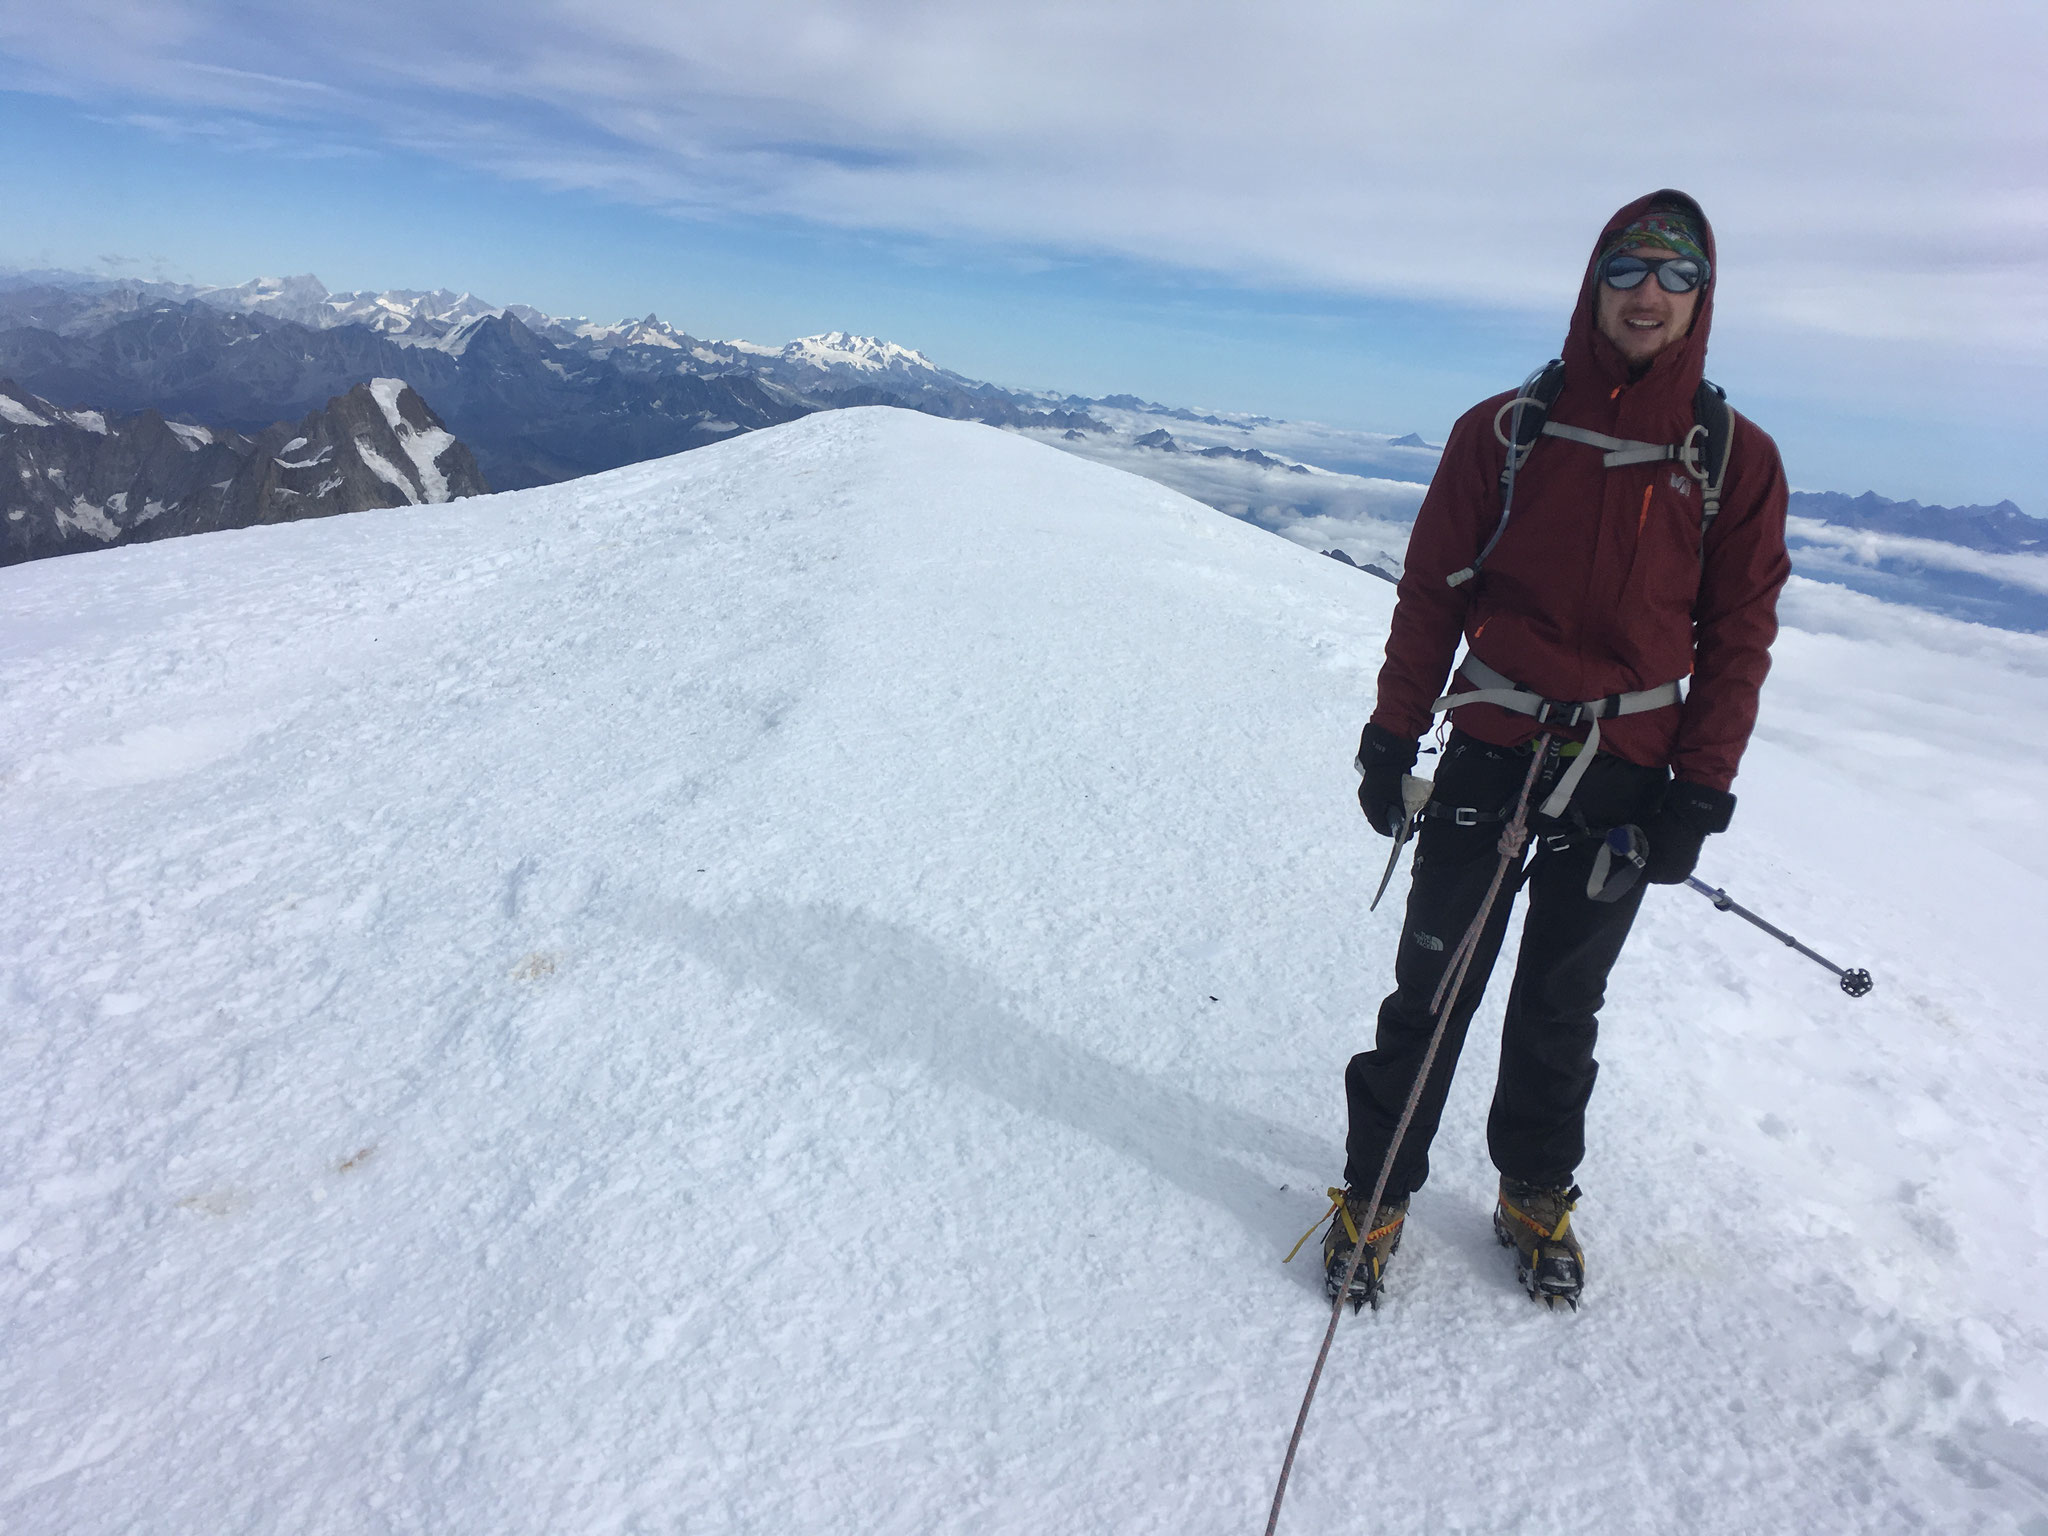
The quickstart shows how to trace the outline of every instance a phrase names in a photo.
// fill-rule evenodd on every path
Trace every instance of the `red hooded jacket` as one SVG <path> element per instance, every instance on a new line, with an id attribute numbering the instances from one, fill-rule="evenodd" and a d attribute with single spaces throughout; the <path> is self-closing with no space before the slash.
<path id="1" fill-rule="evenodd" d="M 1602 721 L 1600 749 L 1716 790 L 1729 789 L 1750 733 L 1777 628 L 1775 600 L 1791 569 L 1784 538 L 1787 487 L 1776 444 L 1760 428 L 1736 414 L 1720 510 L 1701 548 L 1702 505 L 1696 482 L 1674 462 L 1603 468 L 1600 450 L 1567 440 L 1541 438 L 1516 476 L 1511 521 L 1478 577 L 1454 589 L 1445 578 L 1470 565 L 1499 525 L 1505 448 L 1494 433 L 1494 418 L 1513 390 L 1483 401 L 1456 422 L 1413 528 L 1372 722 L 1409 739 L 1428 730 L 1430 704 L 1445 691 L 1460 637 L 1489 666 L 1548 698 L 1581 702 L 1692 677 L 1684 704 Z M 1703 371 L 1718 271 L 1711 227 L 1698 215 L 1713 273 L 1701 293 L 1690 332 L 1655 357 L 1640 379 L 1596 327 L 1597 259 L 1609 240 L 1655 203 L 1698 208 L 1691 198 L 1667 189 L 1632 202 L 1612 216 L 1595 247 L 1564 347 L 1565 383 L 1548 419 L 1625 439 L 1678 444 L 1694 424 L 1693 399 Z M 1540 731 L 1533 719 L 1489 705 L 1467 705 L 1453 712 L 1460 729 L 1495 745 L 1518 746 Z"/>

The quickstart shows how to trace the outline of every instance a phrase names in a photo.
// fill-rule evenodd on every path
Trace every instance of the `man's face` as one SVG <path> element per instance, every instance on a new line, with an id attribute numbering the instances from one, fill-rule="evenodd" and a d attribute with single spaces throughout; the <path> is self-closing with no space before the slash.
<path id="1" fill-rule="evenodd" d="M 1597 327 L 1631 365 L 1643 365 L 1687 334 L 1699 299 L 1699 289 L 1683 293 L 1668 292 L 1651 276 L 1630 289 L 1614 289 L 1600 278 L 1597 290 Z M 1659 244 L 1634 247 L 1627 253 L 1651 260 L 1679 254 Z"/>

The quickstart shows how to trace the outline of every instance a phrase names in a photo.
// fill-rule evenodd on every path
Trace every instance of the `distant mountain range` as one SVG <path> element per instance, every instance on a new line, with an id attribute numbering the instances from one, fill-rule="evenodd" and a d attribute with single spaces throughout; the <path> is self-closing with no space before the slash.
<path id="1" fill-rule="evenodd" d="M 42 274 L 0 285 L 0 375 L 45 398 L 123 413 L 149 408 L 246 433 L 313 409 L 370 377 L 400 378 L 429 400 L 500 490 L 544 484 L 684 450 L 837 405 L 890 404 L 1003 426 L 1100 427 L 1084 410 L 978 383 L 938 367 L 913 350 L 838 332 L 773 347 L 696 339 L 653 317 L 611 325 L 549 316 L 525 306 L 493 307 L 467 294 L 435 292 L 331 293 L 313 277 L 262 279 L 233 288 L 201 289 L 165 284 L 115 284 Z"/>
<path id="2" fill-rule="evenodd" d="M 251 470 L 259 438 L 327 443 L 346 459 L 342 419 L 368 421 L 359 402 L 321 431 L 304 430 L 370 380 L 397 381 L 473 456 L 474 481 L 455 474 L 448 484 L 515 490 L 690 449 L 822 409 L 879 404 L 992 424 L 1149 477 L 1315 548 L 1350 547 L 1361 567 L 1392 567 L 1439 450 L 1414 432 L 1394 437 L 1163 405 L 1128 395 L 1086 396 L 1004 388 L 943 369 L 918 350 L 838 331 L 773 346 L 696 338 L 653 315 L 606 324 L 448 291 L 331 292 L 314 277 L 264 278 L 228 288 L 110 281 L 65 273 L 0 274 L 0 373 L 17 408 L 52 423 L 39 431 L 67 437 L 65 476 L 93 460 L 91 505 L 123 539 L 339 510 L 376 493 L 358 478 L 324 496 Z M 1795 492 L 1795 555 L 1825 577 L 1965 616 L 2033 628 L 2041 599 L 2029 588 L 2013 607 L 2010 569 L 1951 569 L 1925 576 L 1930 545 L 1994 556 L 2039 556 L 2048 526 L 2013 505 L 1946 507 L 1829 492 Z M 91 548 L 100 528 L 54 490 L 0 482 L 0 560 L 30 558 L 20 534 L 34 520 L 36 550 Z M 206 459 L 204 489 L 226 499 L 206 509 L 190 481 L 203 470 L 163 451 L 190 429 L 208 433 L 211 448 L 242 454 L 231 467 Z M 81 417 L 101 418 L 127 447 L 89 449 Z M 113 486 L 126 455 L 151 469 L 131 486 Z M 23 429 L 0 417 L 0 445 Z"/>
<path id="3" fill-rule="evenodd" d="M 2009 499 L 1992 506 L 1926 506 L 1916 501 L 1892 501 L 1870 492 L 1854 497 L 1834 492 L 1794 492 L 1790 496 L 1789 512 L 1837 526 L 1950 543 L 1990 553 L 2038 553 L 2048 549 L 2048 521 L 2028 515 Z"/>

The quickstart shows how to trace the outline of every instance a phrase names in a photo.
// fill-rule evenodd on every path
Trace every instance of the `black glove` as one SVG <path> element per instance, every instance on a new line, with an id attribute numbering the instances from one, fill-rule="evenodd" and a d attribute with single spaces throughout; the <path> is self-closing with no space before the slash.
<path id="1" fill-rule="evenodd" d="M 1727 830 L 1737 798 L 1730 793 L 1679 780 L 1668 786 L 1659 808 L 1642 827 L 1648 846 L 1643 878 L 1653 884 L 1673 885 L 1683 883 L 1693 872 L 1706 836 Z"/>
<path id="2" fill-rule="evenodd" d="M 1359 804 L 1374 831 L 1392 837 L 1407 817 L 1402 795 L 1402 778 L 1418 761 L 1417 741 L 1402 738 L 1383 728 L 1369 723 L 1364 728 L 1355 765 L 1363 776 L 1358 791 Z"/>

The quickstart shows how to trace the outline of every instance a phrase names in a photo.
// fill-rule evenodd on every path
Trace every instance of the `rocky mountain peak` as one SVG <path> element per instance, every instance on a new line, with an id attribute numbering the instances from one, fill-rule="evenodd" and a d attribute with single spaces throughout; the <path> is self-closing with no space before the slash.
<path id="1" fill-rule="evenodd" d="M 167 537 L 365 510 L 437 503 L 490 490 L 469 451 L 405 381 L 386 377 L 361 383 L 295 423 L 276 423 L 253 439 L 195 423 L 168 420 L 151 408 L 123 418 L 86 410 L 65 410 L 6 381 L 0 381 L 0 564 Z"/>

